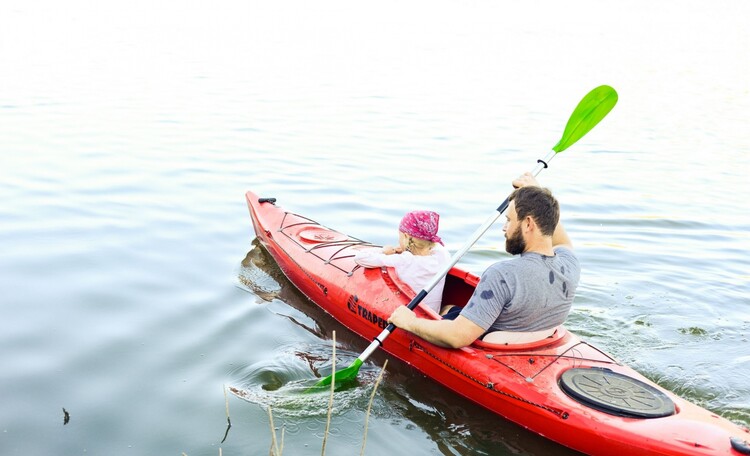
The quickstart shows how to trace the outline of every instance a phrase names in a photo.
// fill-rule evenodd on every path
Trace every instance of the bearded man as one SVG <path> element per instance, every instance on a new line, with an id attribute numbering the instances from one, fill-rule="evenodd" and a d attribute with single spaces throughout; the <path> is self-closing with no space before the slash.
<path id="1" fill-rule="evenodd" d="M 503 230 L 506 238 L 506 251 L 517 257 L 493 264 L 484 272 L 478 285 L 465 307 L 454 307 L 443 310 L 443 320 L 418 319 L 414 312 L 405 307 L 398 307 L 389 318 L 389 322 L 428 341 L 441 346 L 459 348 L 470 344 L 480 337 L 491 343 L 524 343 L 543 339 L 553 334 L 556 328 L 565 321 L 571 307 L 580 276 L 580 264 L 573 251 L 571 242 L 560 221 L 559 203 L 548 189 L 542 188 L 529 172 L 511 182 L 516 189 L 511 195 Z"/>

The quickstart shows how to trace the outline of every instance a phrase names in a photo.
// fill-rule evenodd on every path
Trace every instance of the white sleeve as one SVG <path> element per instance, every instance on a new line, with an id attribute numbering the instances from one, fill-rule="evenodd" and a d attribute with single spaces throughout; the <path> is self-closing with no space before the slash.
<path id="1" fill-rule="evenodd" d="M 354 261 L 358 264 L 364 267 L 394 267 L 398 265 L 403 256 L 399 254 L 386 255 L 383 253 L 382 248 L 370 248 L 368 249 L 363 249 L 356 252 L 354 256 Z"/>

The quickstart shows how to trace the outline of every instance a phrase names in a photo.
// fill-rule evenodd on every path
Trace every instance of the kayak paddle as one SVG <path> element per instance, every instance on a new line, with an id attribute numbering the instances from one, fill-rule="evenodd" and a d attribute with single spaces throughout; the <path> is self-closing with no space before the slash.
<path id="1" fill-rule="evenodd" d="M 532 172 L 533 176 L 538 176 L 542 169 L 547 168 L 550 160 L 557 154 L 565 150 L 576 142 L 595 126 L 611 111 L 618 99 L 616 91 L 610 86 L 602 85 L 589 92 L 578 104 L 568 121 L 561 139 L 544 159 L 537 160 L 537 165 Z M 469 240 L 451 258 L 450 263 L 434 276 L 431 280 L 410 302 L 407 307 L 412 311 L 440 281 L 460 259 L 504 212 L 510 203 L 507 197 L 489 219 L 474 232 Z M 391 322 L 371 343 L 365 350 L 351 365 L 320 380 L 312 388 L 329 385 L 334 379 L 339 382 L 345 382 L 355 379 L 362 364 L 383 342 L 396 327 Z"/>

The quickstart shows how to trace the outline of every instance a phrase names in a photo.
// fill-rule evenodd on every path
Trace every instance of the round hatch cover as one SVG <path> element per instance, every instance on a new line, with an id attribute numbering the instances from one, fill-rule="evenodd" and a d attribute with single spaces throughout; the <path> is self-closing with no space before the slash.
<path id="1" fill-rule="evenodd" d="M 669 416 L 675 413 L 675 406 L 671 399 L 663 392 L 637 379 L 605 369 L 595 368 L 572 368 L 563 373 L 559 382 L 563 391 L 574 399 L 583 404 L 606 413 L 621 416 L 643 418 L 655 418 Z"/>
<path id="2" fill-rule="evenodd" d="M 311 227 L 303 230 L 299 233 L 299 237 L 305 241 L 314 243 L 331 242 L 340 242 L 348 239 L 348 236 L 332 230 L 321 227 Z"/>

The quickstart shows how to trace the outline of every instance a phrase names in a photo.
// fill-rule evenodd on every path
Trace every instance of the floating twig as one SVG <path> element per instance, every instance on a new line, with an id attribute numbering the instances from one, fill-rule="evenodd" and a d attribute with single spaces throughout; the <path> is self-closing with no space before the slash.
<path id="1" fill-rule="evenodd" d="M 277 443 L 276 432 L 273 420 L 272 410 L 269 404 L 268 411 L 269 417 L 272 436 L 272 443 L 271 448 L 269 454 L 272 456 L 281 456 L 281 453 Z"/>
<path id="2" fill-rule="evenodd" d="M 225 403 L 227 422 L 227 427 L 223 438 L 221 442 L 222 443 L 224 443 L 227 438 L 229 431 L 231 428 L 231 422 L 229 414 L 229 409 L 227 391 L 226 385 L 223 385 L 223 390 L 225 398 Z"/>
<path id="3" fill-rule="evenodd" d="M 331 387 L 328 408 L 326 425 L 324 434 L 322 447 L 322 451 L 321 455 L 324 456 L 325 452 L 326 444 L 330 426 L 331 416 L 332 410 L 334 389 L 335 385 L 336 361 L 336 334 L 334 330 L 332 333 L 332 372 Z"/>
<path id="4" fill-rule="evenodd" d="M 365 449 L 367 438 L 369 419 L 371 409 L 375 394 L 381 381 L 388 362 L 387 358 L 377 378 L 372 392 L 370 398 L 368 405 L 367 411 L 365 416 L 365 420 L 363 442 L 361 450 L 360 456 L 364 456 Z"/>

